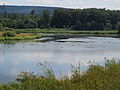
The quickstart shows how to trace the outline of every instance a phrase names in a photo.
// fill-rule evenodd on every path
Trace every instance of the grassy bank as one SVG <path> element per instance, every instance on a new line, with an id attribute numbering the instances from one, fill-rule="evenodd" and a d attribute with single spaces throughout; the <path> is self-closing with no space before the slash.
<path id="1" fill-rule="evenodd" d="M 3 85 L 2 83 L 0 86 L 0 90 L 120 90 L 120 62 L 115 62 L 115 60 L 111 60 L 113 61 L 106 61 L 105 65 L 104 66 L 96 65 L 90 65 L 88 69 L 85 71 L 81 73 L 81 68 L 80 66 L 76 67 L 72 66 L 71 75 L 72 76 L 61 76 L 58 78 L 54 75 L 53 70 L 50 68 L 46 67 L 46 65 L 42 64 L 39 65 L 42 66 L 42 69 L 44 73 L 42 76 L 39 76 L 33 73 L 30 73 L 24 72 L 19 75 L 17 79 L 18 82 L 13 82 L 6 84 Z"/>
<path id="2" fill-rule="evenodd" d="M 3 36 L 4 32 L 0 32 L 0 41 L 6 41 L 19 40 L 24 40 L 37 39 L 42 37 L 42 35 L 33 34 L 29 33 L 25 34 L 23 33 L 15 34 L 15 36 L 10 37 L 12 36 Z"/>
<path id="3" fill-rule="evenodd" d="M 114 37 L 118 37 L 118 33 L 117 35 L 118 31 L 116 30 L 102 31 L 98 30 L 100 31 L 90 31 L 86 30 L 82 31 L 78 31 L 65 29 L 12 29 L 9 31 L 17 33 L 15 36 L 16 37 L 9 37 L 3 36 L 5 37 L 2 36 L 3 32 L 0 32 L 0 41 L 4 41 L 8 40 L 12 41 L 10 40 L 24 40 L 33 39 L 37 39 L 43 36 L 41 35 L 36 35 L 37 33 L 48 34 L 61 34 L 68 35 L 72 34 L 77 35 L 78 34 L 82 36 L 82 35 L 85 36 L 108 36 L 112 37 L 110 36 Z M 6 31 L 5 29 L 4 31 Z"/>
<path id="4" fill-rule="evenodd" d="M 57 34 L 116 34 L 119 32 L 116 30 L 108 30 L 110 31 L 106 30 L 102 31 L 101 30 L 97 31 L 83 30 L 85 31 L 82 30 L 78 31 L 73 30 L 59 29 L 49 29 L 51 30 L 47 29 L 19 29 L 15 30 L 16 32 L 25 33 L 44 33 Z"/>
<path id="5" fill-rule="evenodd" d="M 37 39 L 41 38 L 42 36 L 37 35 L 35 36 L 29 36 L 17 37 L 0 37 L 0 41 L 4 41 L 13 40 L 24 40 Z"/>

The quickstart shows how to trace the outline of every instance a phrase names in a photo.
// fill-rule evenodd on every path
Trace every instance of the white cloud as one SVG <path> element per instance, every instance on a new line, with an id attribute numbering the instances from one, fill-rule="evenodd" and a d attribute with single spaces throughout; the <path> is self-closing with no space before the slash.
<path id="1" fill-rule="evenodd" d="M 62 3 L 62 1 L 60 0 L 24 0 L 30 5 L 34 5 L 32 4 L 37 5 L 54 5 L 58 3 Z"/>
<path id="2" fill-rule="evenodd" d="M 95 8 L 95 7 L 99 8 L 103 8 L 116 9 L 120 9 L 120 2 L 119 4 L 120 0 L 7 0 L 6 2 L 2 1 L 0 1 L 0 4 L 7 3 L 5 4 L 16 5 L 23 5 L 38 6 L 50 6 L 55 7 L 53 6 L 59 7 L 63 7 L 78 8 Z"/>
<path id="3" fill-rule="evenodd" d="M 4 5 L 4 4 L 8 5 L 12 4 L 8 1 L 0 1 L 0 5 Z"/>
<path id="4" fill-rule="evenodd" d="M 0 5 L 1 4 L 7 3 L 8 2 L 0 1 Z"/>
<path id="5" fill-rule="evenodd" d="M 120 0 L 25 0 L 28 5 L 39 5 L 52 6 L 63 7 L 78 8 L 95 8 L 95 7 L 99 8 L 103 8 L 116 9 L 120 9 L 120 3 L 119 5 Z"/>

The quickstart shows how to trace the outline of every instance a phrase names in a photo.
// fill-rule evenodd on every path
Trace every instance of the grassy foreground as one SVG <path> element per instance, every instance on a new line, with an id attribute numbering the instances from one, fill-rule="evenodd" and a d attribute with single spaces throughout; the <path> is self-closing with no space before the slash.
<path id="1" fill-rule="evenodd" d="M 72 75 L 70 77 L 66 76 L 61 76 L 58 78 L 56 78 L 54 74 L 52 69 L 47 67 L 45 66 L 47 65 L 40 64 L 44 73 L 44 75 L 40 76 L 33 73 L 30 73 L 24 72 L 19 75 L 17 79 L 18 82 L 12 82 L 5 85 L 0 85 L 0 90 L 120 90 L 120 61 L 116 62 L 114 61 L 116 60 L 112 60 L 110 61 L 106 61 L 105 65 L 104 66 L 96 65 L 90 65 L 88 69 L 85 71 L 81 73 L 81 71 L 80 66 L 76 67 L 72 66 Z"/>

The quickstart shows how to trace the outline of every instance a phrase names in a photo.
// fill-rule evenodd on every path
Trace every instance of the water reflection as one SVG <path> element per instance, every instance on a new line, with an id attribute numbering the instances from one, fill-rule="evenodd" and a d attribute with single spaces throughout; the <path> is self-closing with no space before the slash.
<path id="1" fill-rule="evenodd" d="M 80 37 L 82 38 L 77 38 L 59 39 L 60 40 L 56 39 L 54 41 L 42 42 L 30 42 L 24 43 L 6 44 L 0 44 L 0 82 L 7 82 L 11 80 L 14 80 L 18 74 L 22 71 L 30 71 L 39 72 L 39 68 L 36 66 L 39 62 L 43 62 L 46 61 L 52 66 L 55 71 L 55 73 L 57 73 L 62 70 L 62 71 L 64 74 L 69 73 L 69 69 L 71 64 L 75 64 L 79 62 L 87 66 L 89 61 L 93 61 L 95 63 L 97 62 L 101 64 L 103 63 L 105 57 L 109 59 L 114 58 L 112 57 L 119 59 L 120 57 L 120 39 L 118 38 L 100 37 Z"/>

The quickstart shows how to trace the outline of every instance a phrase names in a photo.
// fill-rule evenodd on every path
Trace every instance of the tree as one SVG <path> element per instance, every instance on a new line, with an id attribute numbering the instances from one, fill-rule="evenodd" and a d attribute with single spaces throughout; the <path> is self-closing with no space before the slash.
<path id="1" fill-rule="evenodd" d="M 75 25 L 74 25 L 72 29 L 76 30 L 80 30 L 82 25 L 80 21 L 77 21 Z"/>
<path id="2" fill-rule="evenodd" d="M 117 27 L 117 22 L 119 22 L 120 20 L 120 10 L 114 10 L 98 9 L 94 8 L 86 9 L 62 9 L 58 8 L 54 10 L 53 14 L 51 14 L 49 10 L 44 10 L 42 14 L 35 14 L 35 9 L 32 9 L 30 14 L 11 13 L 5 12 L 0 14 L 0 23 L 2 23 L 1 27 L 15 28 L 22 29 L 31 28 L 29 29 L 36 28 L 51 28 L 49 27 L 56 28 L 71 28 L 77 30 L 117 30 L 116 25 Z"/>
<path id="3" fill-rule="evenodd" d="M 34 8 L 31 12 L 31 15 L 34 16 L 35 15 L 35 11 Z"/>
<path id="4" fill-rule="evenodd" d="M 69 10 L 59 9 L 55 9 L 55 10 L 52 16 L 51 25 L 52 27 L 61 28 L 65 28 L 70 27 L 71 23 L 71 18 L 72 18 L 71 14 Z"/>
<path id="5" fill-rule="evenodd" d="M 120 34 L 120 22 L 118 22 L 117 25 L 118 34 Z"/>
<path id="6" fill-rule="evenodd" d="M 106 28 L 104 29 L 109 30 L 113 29 L 112 28 L 112 24 L 110 23 L 106 23 Z"/>
<path id="7" fill-rule="evenodd" d="M 0 30 L 2 30 L 3 26 L 2 22 L 1 24 L 0 22 Z"/>
<path id="8" fill-rule="evenodd" d="M 43 26 L 46 28 L 48 28 L 50 23 L 50 11 L 48 10 L 44 10 L 42 14 Z"/>
<path id="9" fill-rule="evenodd" d="M 3 37 L 15 37 L 16 35 L 16 33 L 11 31 L 6 31 L 3 33 Z"/>

